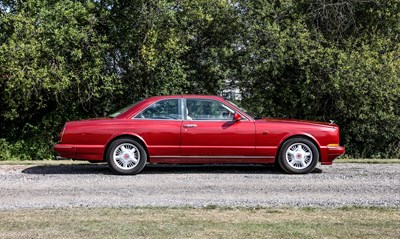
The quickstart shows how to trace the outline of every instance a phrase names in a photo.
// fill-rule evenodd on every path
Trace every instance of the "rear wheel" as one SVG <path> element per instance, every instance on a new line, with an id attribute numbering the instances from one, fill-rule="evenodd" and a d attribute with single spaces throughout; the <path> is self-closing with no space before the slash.
<path id="1" fill-rule="evenodd" d="M 147 159 L 147 155 L 146 151 L 142 145 L 135 140 L 128 138 L 122 138 L 116 140 L 111 143 L 109 148 L 107 152 L 107 161 L 111 170 L 112 171 L 117 174 L 127 175 L 131 175 L 139 173 L 144 167 L 146 163 Z"/>
<path id="2" fill-rule="evenodd" d="M 312 171 L 316 166 L 319 160 L 319 153 L 317 148 L 313 142 L 307 139 L 299 137 L 295 137 L 288 140 L 284 142 L 281 148 L 279 155 L 278 162 L 280 167 L 285 171 L 289 173 L 300 174 L 308 173 Z"/>

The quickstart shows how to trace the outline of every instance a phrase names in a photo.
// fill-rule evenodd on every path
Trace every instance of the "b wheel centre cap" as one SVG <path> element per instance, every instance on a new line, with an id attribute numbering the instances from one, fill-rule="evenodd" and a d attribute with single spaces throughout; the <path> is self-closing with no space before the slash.
<path id="1" fill-rule="evenodd" d="M 125 159 L 129 159 L 129 155 L 128 154 L 124 154 L 123 157 Z"/>
<path id="2" fill-rule="evenodd" d="M 302 154 L 301 153 L 297 153 L 296 156 L 297 159 L 301 159 L 302 158 Z"/>

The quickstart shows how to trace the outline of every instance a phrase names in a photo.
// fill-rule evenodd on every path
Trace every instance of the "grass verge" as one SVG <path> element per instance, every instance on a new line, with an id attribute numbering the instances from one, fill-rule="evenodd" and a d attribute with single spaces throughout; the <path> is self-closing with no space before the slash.
<path id="1" fill-rule="evenodd" d="M 0 165 L 57 165 L 64 164 L 68 165 L 75 164 L 91 164 L 87 161 L 73 160 L 23 160 L 19 161 L 0 161 Z"/>
<path id="2" fill-rule="evenodd" d="M 374 164 L 398 164 L 400 163 L 400 159 L 353 159 L 339 158 L 334 161 L 334 165 L 336 163 L 357 163 Z"/>
<path id="3" fill-rule="evenodd" d="M 205 208 L 85 208 L 51 209 L 28 209 L 0 211 L 0 238 L 186 238 L 190 237 L 199 238 L 400 238 L 400 210 L 395 208 L 377 208 L 351 207 L 331 209 L 319 208 L 232 208 L 207 207 Z"/>

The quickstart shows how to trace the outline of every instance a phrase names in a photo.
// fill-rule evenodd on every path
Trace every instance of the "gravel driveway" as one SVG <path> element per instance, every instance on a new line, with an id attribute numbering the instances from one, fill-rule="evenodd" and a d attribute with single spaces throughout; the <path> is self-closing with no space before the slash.
<path id="1" fill-rule="evenodd" d="M 106 164 L 62 164 L 60 165 L 38 166 L 0 165 L 0 209 L 25 208 L 78 207 L 91 207 L 104 206 L 109 207 L 132 206 L 190 206 L 201 207 L 209 205 L 234 206 L 346 206 L 351 205 L 400 207 L 400 164 L 335 164 L 331 166 L 320 166 L 312 173 L 305 175 L 288 175 L 275 168 L 257 165 L 235 166 L 158 166 L 152 165 L 145 168 L 140 175 L 132 176 L 117 176 L 111 174 Z"/>

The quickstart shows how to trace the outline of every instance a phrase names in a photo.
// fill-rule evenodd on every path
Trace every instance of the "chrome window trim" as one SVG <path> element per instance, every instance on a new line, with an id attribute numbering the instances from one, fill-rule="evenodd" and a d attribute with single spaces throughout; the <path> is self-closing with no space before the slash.
<path id="1" fill-rule="evenodd" d="M 198 121 L 203 122 L 233 122 L 233 120 L 188 120 L 184 119 L 184 121 L 191 122 L 200 122 Z M 242 118 L 241 122 L 242 121 L 248 121 L 247 118 Z"/>
<path id="2" fill-rule="evenodd" d="M 141 120 L 146 121 L 146 120 L 165 121 L 184 121 L 181 119 L 160 119 L 144 118 L 131 118 L 131 120 Z"/>
<path id="3" fill-rule="evenodd" d="M 185 100 L 182 96 L 180 99 L 181 105 L 181 116 L 182 120 L 185 120 L 186 116 L 186 112 L 185 110 L 186 106 L 185 108 L 186 104 L 185 106 L 186 102 Z"/>

